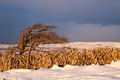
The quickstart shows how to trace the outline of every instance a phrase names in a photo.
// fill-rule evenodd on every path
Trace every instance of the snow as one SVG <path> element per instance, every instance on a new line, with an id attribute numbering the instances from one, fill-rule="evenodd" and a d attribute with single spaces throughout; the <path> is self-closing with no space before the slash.
<path id="1" fill-rule="evenodd" d="M 11 46 L 18 46 L 15 44 L 0 44 L 0 49 L 5 49 L 10 47 Z"/>
<path id="2" fill-rule="evenodd" d="M 120 48 L 120 42 L 69 42 L 71 43 L 59 44 L 48 44 L 40 45 L 36 48 L 39 50 L 46 50 L 50 51 L 55 50 L 61 50 L 66 47 L 67 48 L 77 48 L 78 50 L 85 49 L 91 49 L 103 47 L 107 47 L 116 48 Z"/>
<path id="3" fill-rule="evenodd" d="M 72 48 L 85 49 L 90 49 L 98 47 L 107 47 L 120 48 L 120 42 L 70 42 L 70 43 L 56 44 L 49 44 L 39 45 L 38 48 L 45 48 L 43 49 L 52 48 L 50 49 L 55 48 L 61 48 L 68 47 Z M 0 44 L 0 49 L 5 49 L 10 47 L 11 46 L 17 46 L 15 45 L 14 45 L 10 44 L 12 45 L 6 44 Z"/>
<path id="4" fill-rule="evenodd" d="M 0 44 L 0 53 L 3 53 L 4 55 L 5 51 L 8 51 L 6 50 L 10 47 L 17 46 L 16 44 L 12 45 L 14 44 Z"/>
<path id="5" fill-rule="evenodd" d="M 38 70 L 28 69 L 14 69 L 4 72 L 0 72 L 0 80 L 120 80 L 120 61 L 115 61 L 117 62 L 112 62 L 111 64 L 107 64 L 103 66 L 97 65 L 92 65 L 94 64 L 87 66 L 88 65 L 82 66 L 75 66 L 67 65 L 62 68 L 63 67 L 57 67 L 59 66 L 55 65 L 50 69 L 44 68 L 42 68 Z M 39 45 L 38 48 L 42 48 L 46 50 L 46 49 L 53 50 L 57 49 L 61 49 L 65 47 L 75 48 L 80 49 L 91 49 L 99 47 L 105 47 L 120 48 L 120 42 L 70 42 L 72 43 L 62 44 L 53 44 Z M 0 44 L 0 48 L 6 48 L 10 45 L 3 45 L 1 46 Z"/>
<path id="6" fill-rule="evenodd" d="M 0 49 L 3 48 L 9 48 L 10 45 L 6 44 L 0 44 Z"/>
<path id="7" fill-rule="evenodd" d="M 70 43 L 56 44 L 46 44 L 42 45 L 42 44 L 37 47 L 36 46 L 36 50 L 49 51 L 64 51 L 66 47 L 67 48 L 77 48 L 78 50 L 85 49 L 93 49 L 103 47 L 119 48 L 120 48 L 120 42 L 70 42 Z M 15 45 L 1 44 L 0 45 L 0 52 L 3 52 L 3 50 L 9 48 L 11 46 L 17 46 Z"/>
<path id="8" fill-rule="evenodd" d="M 63 67 L 57 67 L 59 66 L 55 65 L 50 69 L 48 69 L 42 68 L 38 70 L 28 69 L 14 69 L 4 72 L 0 72 L 0 80 L 4 80 L 2 79 L 9 80 L 120 80 L 120 61 L 115 61 L 117 62 L 112 62 L 112 64 L 108 64 L 103 66 L 97 65 L 81 66 L 76 66 L 66 65 L 66 66 L 62 68 Z"/>

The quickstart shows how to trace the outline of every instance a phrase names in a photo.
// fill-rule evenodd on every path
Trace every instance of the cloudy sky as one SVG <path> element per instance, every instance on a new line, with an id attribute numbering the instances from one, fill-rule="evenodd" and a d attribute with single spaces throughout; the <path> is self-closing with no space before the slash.
<path id="1" fill-rule="evenodd" d="M 0 43 L 13 43 L 17 41 L 18 39 L 20 30 L 21 30 L 35 23 L 39 23 L 50 24 L 54 25 L 58 27 L 58 29 L 56 30 L 60 35 L 68 37 L 69 40 L 72 41 L 120 41 L 120 0 L 0 0 Z"/>

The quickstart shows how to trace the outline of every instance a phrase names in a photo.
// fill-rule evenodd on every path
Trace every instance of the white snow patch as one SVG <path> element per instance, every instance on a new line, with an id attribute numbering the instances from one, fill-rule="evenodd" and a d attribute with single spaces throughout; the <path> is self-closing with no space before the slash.
<path id="1" fill-rule="evenodd" d="M 112 67 L 119 69 L 120 69 L 120 61 L 115 61 L 117 62 L 112 62 L 112 64 L 107 66 Z"/>
<path id="2" fill-rule="evenodd" d="M 62 68 L 60 67 L 59 67 L 56 65 L 55 65 L 50 69 L 57 70 L 58 69 L 59 70 Z"/>
<path id="3" fill-rule="evenodd" d="M 57 66 L 58 65 L 54 65 L 53 68 L 49 69 L 41 69 L 37 70 L 21 69 L 14 69 L 4 72 L 0 72 L 0 80 L 6 79 L 7 80 L 120 80 L 120 61 L 116 61 L 109 65 L 108 64 L 103 66 L 98 65 L 82 66 L 74 66 L 66 65 L 66 66 L 62 68 Z"/>
<path id="4" fill-rule="evenodd" d="M 92 49 L 104 47 L 118 48 L 120 48 L 120 42 L 69 42 L 71 43 L 59 44 L 48 44 L 40 45 L 35 49 L 37 50 L 41 50 L 45 51 L 43 50 L 47 51 L 58 50 L 56 51 L 63 50 L 65 48 L 77 48 L 78 50 L 85 49 Z"/>

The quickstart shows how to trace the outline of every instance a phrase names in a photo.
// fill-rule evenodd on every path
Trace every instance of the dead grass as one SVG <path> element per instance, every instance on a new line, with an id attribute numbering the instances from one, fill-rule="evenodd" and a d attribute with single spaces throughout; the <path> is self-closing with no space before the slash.
<path id="1" fill-rule="evenodd" d="M 29 56 L 28 58 L 29 54 L 25 53 L 23 55 L 17 54 L 13 54 L 7 53 L 9 54 L 0 55 L 0 70 L 3 71 L 9 70 L 14 68 L 15 69 L 25 69 L 29 68 L 33 69 L 46 68 L 50 68 L 54 65 L 64 66 L 68 64 L 71 65 L 76 65 L 80 66 L 85 65 L 97 64 L 102 65 L 109 64 L 113 61 L 115 61 L 120 60 L 120 49 L 114 48 L 115 49 L 111 48 L 96 48 L 98 49 L 84 50 L 79 51 L 76 49 L 69 49 L 66 51 L 61 53 L 53 52 L 33 52 L 30 54 L 30 58 Z"/>

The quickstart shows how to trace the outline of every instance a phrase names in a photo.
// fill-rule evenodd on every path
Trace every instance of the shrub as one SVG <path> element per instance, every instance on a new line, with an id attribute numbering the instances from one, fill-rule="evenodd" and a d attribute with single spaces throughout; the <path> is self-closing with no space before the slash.
<path id="1" fill-rule="evenodd" d="M 21 32 L 20 39 L 19 40 L 18 47 L 20 51 L 21 54 L 23 54 L 25 50 L 25 49 L 28 45 L 30 47 L 29 51 L 30 53 L 32 49 L 33 49 L 40 44 L 44 44 L 57 43 L 63 43 L 68 42 L 67 38 L 63 37 L 57 35 L 57 33 L 51 31 L 55 28 L 57 27 L 50 25 L 39 24 L 35 24 L 31 26 L 22 31 Z"/>

